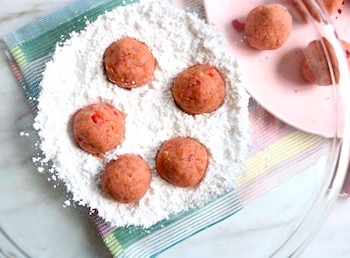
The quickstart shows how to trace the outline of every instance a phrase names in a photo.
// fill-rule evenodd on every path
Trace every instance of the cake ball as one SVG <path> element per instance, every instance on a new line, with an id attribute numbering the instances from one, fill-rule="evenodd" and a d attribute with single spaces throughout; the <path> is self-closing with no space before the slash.
<path id="1" fill-rule="evenodd" d="M 293 9 L 297 12 L 293 13 L 296 15 L 292 17 L 298 19 L 299 19 L 304 22 L 307 22 L 306 17 L 310 16 L 314 18 L 316 21 L 321 22 L 322 19 L 318 9 L 314 2 L 311 0 L 302 0 L 304 1 L 296 0 L 288 0 L 288 2 L 296 9 Z"/>
<path id="2" fill-rule="evenodd" d="M 329 64 L 325 53 L 325 49 L 328 53 L 330 60 L 333 69 L 336 82 L 340 81 L 339 80 L 339 67 L 337 59 L 333 48 L 329 41 L 323 38 L 323 42 L 325 47 L 324 49 L 320 40 L 315 40 L 309 43 L 302 53 L 301 60 L 301 69 L 303 74 L 305 78 L 308 82 L 322 86 L 328 86 L 332 84 L 332 79 Z"/>
<path id="3" fill-rule="evenodd" d="M 285 7 L 279 4 L 265 4 L 256 7 L 249 12 L 246 18 L 245 31 L 248 43 L 254 48 L 261 50 L 274 50 L 279 48 L 285 43 L 289 36 L 291 31 L 292 25 L 292 17 L 288 11 Z"/>
<path id="4" fill-rule="evenodd" d="M 342 40 L 341 41 L 341 42 L 345 51 L 346 57 L 350 68 L 350 43 L 346 41 Z"/>
<path id="5" fill-rule="evenodd" d="M 119 40 L 111 44 L 104 53 L 103 62 L 105 74 L 109 81 L 121 87 L 130 89 L 142 86 L 148 83 L 153 79 L 156 61 L 146 44 L 133 38 L 127 37 Z"/>
<path id="6" fill-rule="evenodd" d="M 342 5 L 344 0 L 323 0 L 324 6 L 327 11 L 330 14 L 328 15 L 332 15 L 337 12 L 337 10 L 341 8 Z"/>
<path id="7" fill-rule="evenodd" d="M 110 197 L 116 201 L 122 203 L 130 203 L 139 201 L 146 193 L 150 185 L 151 179 L 151 172 L 149 167 L 147 164 L 140 156 L 131 154 L 125 154 L 120 156 L 115 160 L 110 161 L 106 166 L 101 176 L 101 184 L 103 193 Z"/>
<path id="8" fill-rule="evenodd" d="M 82 149 L 91 154 L 102 157 L 104 153 L 114 148 L 119 144 L 120 144 L 124 136 L 125 126 L 124 114 L 111 105 L 102 103 L 100 104 L 93 104 L 85 107 L 78 111 L 74 117 L 73 122 L 73 135 L 75 140 L 80 147 Z"/>
<path id="9" fill-rule="evenodd" d="M 176 137 L 165 142 L 161 147 L 156 158 L 156 164 L 158 172 L 162 178 L 174 185 L 180 187 L 192 187 L 197 185 L 202 179 L 208 167 L 208 155 L 207 150 L 201 143 L 194 139 L 183 137 Z"/>
<path id="10" fill-rule="evenodd" d="M 200 114 L 213 112 L 223 104 L 226 93 L 225 82 L 220 73 L 217 69 L 209 65 L 195 65 L 180 73 L 174 81 L 172 89 L 173 96 L 176 103 L 180 109 L 189 114 Z"/>

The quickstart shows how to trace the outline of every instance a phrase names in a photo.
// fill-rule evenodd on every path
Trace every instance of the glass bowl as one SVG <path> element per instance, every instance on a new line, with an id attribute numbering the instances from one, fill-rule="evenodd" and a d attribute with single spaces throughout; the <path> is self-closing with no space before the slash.
<path id="1" fill-rule="evenodd" d="M 203 218 L 204 227 L 192 231 L 191 226 L 179 243 L 175 242 L 154 253 L 162 257 L 191 257 L 195 256 L 212 257 L 229 257 L 233 255 L 241 257 L 285 257 L 300 255 L 322 223 L 339 194 L 347 190 L 346 177 L 350 148 L 349 105 L 343 98 L 348 95 L 349 71 L 345 52 L 340 42 L 341 38 L 350 35 L 342 26 L 345 13 L 350 17 L 349 2 L 342 6 L 342 12 L 329 16 L 317 0 L 273 1 L 287 7 L 293 18 L 292 32 L 286 44 L 278 50 L 258 51 L 248 46 L 245 33 L 234 28 L 232 21 L 244 23 L 246 14 L 255 6 L 272 2 L 254 0 L 242 2 L 205 0 L 207 1 L 171 1 L 175 6 L 197 14 L 216 27 L 228 42 L 228 51 L 238 58 L 241 69 L 243 83 L 251 97 L 249 106 L 253 147 L 250 155 L 245 162 L 245 172 L 236 181 L 240 208 L 233 214 L 208 226 Z M 20 257 L 111 257 L 109 250 L 98 233 L 88 209 L 77 205 L 68 206 L 64 203 L 70 196 L 63 183 L 54 182 L 44 173 L 39 173 L 32 160 L 38 151 L 35 147 L 38 140 L 37 132 L 32 128 L 34 116 L 3 55 L 0 72 L 5 83 L 1 89 L 4 110 L 1 114 L 1 130 L 0 186 L 2 190 L 0 197 L 0 255 Z M 304 50 L 312 40 L 320 40 L 328 64 L 331 81 L 331 86 L 319 86 L 305 82 L 300 69 L 300 60 Z M 10 3 L 0 14 L 4 16 L 22 8 L 29 11 L 19 19 L 13 17 L 7 22 L 16 26 L 6 28 L 8 33 L 67 4 L 72 1 L 52 1 L 40 11 L 39 16 L 31 15 L 31 10 L 39 9 L 44 1 L 38 0 L 38 4 L 20 7 Z M 326 47 L 326 40 L 332 47 Z M 3 42 L 0 49 L 5 50 Z"/>

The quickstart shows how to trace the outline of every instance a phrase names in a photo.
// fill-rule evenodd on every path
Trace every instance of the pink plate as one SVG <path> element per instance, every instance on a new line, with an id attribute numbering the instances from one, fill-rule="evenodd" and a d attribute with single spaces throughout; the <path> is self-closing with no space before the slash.
<path id="1" fill-rule="evenodd" d="M 329 137 L 335 137 L 335 108 L 333 98 L 333 87 L 311 85 L 305 81 L 300 69 L 300 59 L 301 49 L 305 48 L 309 42 L 320 37 L 313 26 L 295 18 L 297 14 L 292 12 L 293 26 L 291 34 L 286 43 L 279 50 L 267 51 L 259 51 L 251 48 L 244 38 L 244 32 L 237 32 L 232 25 L 232 21 L 236 19 L 244 23 L 246 14 L 254 7 L 262 3 L 261 0 L 238 1 L 230 0 L 204 0 L 205 9 L 208 22 L 215 25 L 228 42 L 229 49 L 239 62 L 244 85 L 251 96 L 268 111 L 281 120 L 292 126 L 307 132 Z M 350 42 L 350 3 L 343 4 L 341 15 L 337 13 L 332 16 L 340 38 Z"/>

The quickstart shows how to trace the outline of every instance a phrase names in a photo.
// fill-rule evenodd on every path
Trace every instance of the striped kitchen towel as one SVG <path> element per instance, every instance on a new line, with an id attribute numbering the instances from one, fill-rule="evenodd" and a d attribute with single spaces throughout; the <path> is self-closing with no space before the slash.
<path id="1" fill-rule="evenodd" d="M 332 140 L 299 131 L 281 122 L 265 111 L 252 100 L 250 107 L 251 134 L 254 147 L 245 163 L 241 174 L 236 181 L 236 189 L 214 200 L 202 207 L 182 212 L 147 229 L 140 227 L 131 227 L 114 228 L 100 218 L 95 211 L 91 216 L 96 225 L 98 231 L 114 257 L 146 257 L 155 255 L 198 232 L 225 219 L 243 209 L 248 203 L 314 164 L 321 156 L 327 154 L 332 149 Z M 99 15 L 118 6 L 138 2 L 137 0 L 79 0 L 66 7 L 19 30 L 8 35 L 4 40 L 8 47 L 6 53 L 13 71 L 32 109 L 36 112 L 37 101 L 40 91 L 39 85 L 41 81 L 46 62 L 50 59 L 57 43 L 63 41 L 69 37 L 69 32 L 82 30 L 87 20 L 92 21 Z"/>

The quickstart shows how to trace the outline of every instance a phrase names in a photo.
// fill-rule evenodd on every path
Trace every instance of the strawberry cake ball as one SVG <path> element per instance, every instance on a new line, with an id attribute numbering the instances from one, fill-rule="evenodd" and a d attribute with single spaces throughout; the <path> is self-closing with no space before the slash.
<path id="1" fill-rule="evenodd" d="M 289 36 L 291 31 L 292 25 L 292 17 L 288 11 L 283 5 L 277 4 L 265 4 L 256 7 L 249 12 L 246 18 L 245 31 L 248 43 L 254 48 L 261 50 L 274 50 L 279 48 L 285 43 Z"/>
<path id="2" fill-rule="evenodd" d="M 208 153 L 206 148 L 201 143 L 194 139 L 183 137 L 176 137 L 165 142 L 161 147 L 156 158 L 156 164 L 158 172 L 162 178 L 174 185 L 180 187 L 192 187 L 198 185 L 202 179 L 208 167 Z"/>
<path id="3" fill-rule="evenodd" d="M 116 201 L 122 203 L 130 203 L 139 201 L 146 193 L 150 185 L 151 179 L 151 170 L 147 164 L 140 156 L 131 154 L 125 154 L 120 156 L 115 160 L 113 160 L 106 165 L 106 167 L 101 176 L 101 181 L 102 189 L 103 193 L 110 197 Z"/>
<path id="4" fill-rule="evenodd" d="M 125 37 L 111 44 L 104 53 L 103 62 L 105 74 L 108 80 L 122 88 L 130 89 L 142 86 L 148 83 L 153 79 L 156 61 L 149 49 L 144 43 L 129 37 Z"/>
<path id="5" fill-rule="evenodd" d="M 344 0 L 323 0 L 324 6 L 327 11 L 330 14 L 328 15 L 333 15 L 335 13 L 340 9 L 342 5 Z"/>
<path id="6" fill-rule="evenodd" d="M 350 43 L 346 41 L 342 40 L 341 41 L 341 42 L 345 51 L 346 57 L 350 68 Z"/>
<path id="7" fill-rule="evenodd" d="M 124 114 L 113 106 L 108 104 L 104 104 L 93 104 L 85 107 L 78 111 L 74 117 L 73 122 L 73 136 L 79 147 L 87 152 L 96 156 L 102 157 L 104 153 L 111 150 L 121 143 L 124 136 L 125 126 Z"/>
<path id="8" fill-rule="evenodd" d="M 180 109 L 189 114 L 200 114 L 213 112 L 223 104 L 226 93 L 225 82 L 220 73 L 217 69 L 209 65 L 196 65 L 180 73 L 174 81 L 172 89 L 173 96 L 176 103 Z"/>
<path id="9" fill-rule="evenodd" d="M 305 78 L 308 82 L 322 86 L 328 86 L 332 84 L 332 79 L 329 64 L 326 56 L 325 51 L 320 40 L 315 40 L 310 42 L 304 50 L 301 59 L 301 69 L 303 74 Z M 339 67 L 335 52 L 333 46 L 324 37 L 323 42 L 328 53 L 333 69 L 336 82 L 340 81 L 339 80 Z"/>

